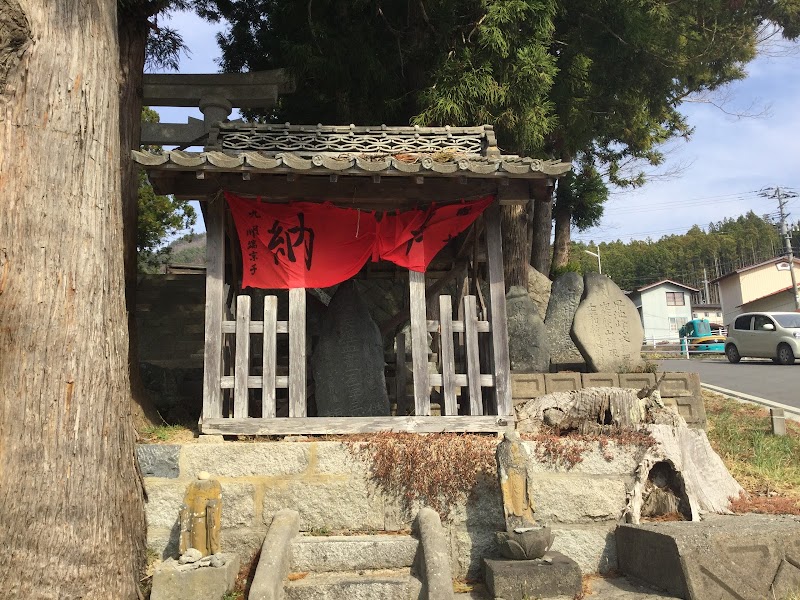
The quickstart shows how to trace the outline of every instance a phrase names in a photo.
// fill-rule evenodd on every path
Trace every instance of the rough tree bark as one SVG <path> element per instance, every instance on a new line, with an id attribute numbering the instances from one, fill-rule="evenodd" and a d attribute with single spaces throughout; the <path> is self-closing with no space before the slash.
<path id="1" fill-rule="evenodd" d="M 141 5 L 131 3 L 121 10 L 118 29 L 120 52 L 119 56 L 120 72 L 120 160 L 125 282 L 125 296 L 129 337 L 128 361 L 134 421 L 137 429 L 150 425 L 159 425 L 162 421 L 142 383 L 138 354 L 138 331 L 135 315 L 138 266 L 137 261 L 138 179 L 138 168 L 130 157 L 129 150 L 138 149 L 141 136 L 142 88 L 146 46 L 149 28 L 148 19 L 149 15 Z"/>
<path id="2" fill-rule="evenodd" d="M 549 277 L 551 263 L 551 249 L 550 242 L 552 227 L 552 187 L 542 188 L 534 188 L 532 245 L 530 263 L 536 270 Z"/>
<path id="3" fill-rule="evenodd" d="M 9 598 L 136 599 L 136 579 L 143 561 L 145 528 L 142 493 L 136 469 L 127 362 L 128 341 L 124 304 L 119 166 L 119 58 L 115 0 L 0 0 L 0 313 L 0 507 L 0 521 L 5 557 L 0 563 L 0 591 Z"/>
<path id="4" fill-rule="evenodd" d="M 572 216 L 571 209 L 567 206 L 560 205 L 557 200 L 554 212 L 554 231 L 553 254 L 552 269 L 563 267 L 568 264 L 570 256 L 569 255 L 571 236 L 571 220 Z"/>
<path id="5" fill-rule="evenodd" d="M 528 207 L 518 205 L 502 206 L 501 215 L 501 228 L 503 235 L 503 253 L 504 275 L 506 291 L 512 286 L 521 286 L 527 288 L 529 249 L 528 230 Z"/>

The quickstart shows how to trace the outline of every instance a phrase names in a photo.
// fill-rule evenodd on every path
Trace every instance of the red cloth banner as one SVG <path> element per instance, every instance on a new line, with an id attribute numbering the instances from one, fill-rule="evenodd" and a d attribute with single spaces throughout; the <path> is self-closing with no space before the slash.
<path id="1" fill-rule="evenodd" d="M 474 202 L 464 202 L 394 213 L 384 213 L 378 218 L 374 212 L 337 207 L 329 203 L 298 202 L 287 204 L 276 204 L 246 199 L 224 192 L 237 228 L 243 259 L 243 287 L 274 289 L 328 287 L 346 280 L 357 274 L 368 260 L 387 260 L 416 271 L 424 271 L 435 256 L 450 240 L 469 227 L 494 200 L 491 195 Z"/>

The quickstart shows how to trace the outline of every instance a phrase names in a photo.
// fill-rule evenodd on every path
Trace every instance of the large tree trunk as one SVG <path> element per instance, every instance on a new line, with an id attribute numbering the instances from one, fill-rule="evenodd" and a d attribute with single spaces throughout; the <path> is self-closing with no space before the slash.
<path id="1" fill-rule="evenodd" d="M 521 286 L 527 289 L 528 265 L 529 254 L 528 231 L 528 207 L 524 205 L 502 206 L 501 215 L 501 228 L 503 235 L 503 257 L 506 291 L 512 286 Z"/>
<path id="2" fill-rule="evenodd" d="M 127 362 L 128 349 L 124 299 L 119 168 L 117 2 L 107 0 L 0 0 L 0 301 L 0 522 L 5 560 L 0 561 L 0 595 L 10 598 L 136 599 L 136 581 L 143 559 L 145 528 L 142 493 L 136 469 Z M 21 39 L 30 43 L 24 53 L 8 53 L 8 44 Z"/>
<path id="3" fill-rule="evenodd" d="M 137 5 L 132 5 L 133 13 L 122 14 L 119 22 L 120 68 L 120 158 L 125 280 L 125 295 L 129 336 L 128 360 L 134 419 L 137 429 L 147 425 L 160 425 L 161 420 L 142 382 L 138 355 L 138 331 L 135 317 L 136 305 L 137 270 L 138 169 L 131 159 L 129 150 L 138 149 L 141 136 L 142 89 L 148 26 L 147 15 L 138 14 Z"/>
<path id="4" fill-rule="evenodd" d="M 550 242 L 552 227 L 552 188 L 534 188 L 533 211 L 533 225 L 532 246 L 530 263 L 537 271 L 548 276 L 550 272 L 551 252 Z"/>
<path id="5" fill-rule="evenodd" d="M 554 213 L 554 220 L 555 224 L 554 231 L 553 256 L 552 269 L 563 267 L 568 264 L 571 238 L 571 221 L 572 215 L 569 206 L 564 206 L 557 201 Z"/>

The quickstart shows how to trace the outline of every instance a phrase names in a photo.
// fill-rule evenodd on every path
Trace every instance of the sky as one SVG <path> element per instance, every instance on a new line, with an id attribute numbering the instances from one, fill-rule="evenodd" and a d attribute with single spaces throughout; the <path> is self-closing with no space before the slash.
<path id="1" fill-rule="evenodd" d="M 705 228 L 709 223 L 739 216 L 751 210 L 760 215 L 777 213 L 777 200 L 760 197 L 758 191 L 775 187 L 800 192 L 800 44 L 770 43 L 747 68 L 748 77 L 727 87 L 723 94 L 713 99 L 718 106 L 702 102 L 685 103 L 681 108 L 695 132 L 688 141 L 676 141 L 667 146 L 665 163 L 652 173 L 647 184 L 637 190 L 612 190 L 603 218 L 598 226 L 582 232 L 573 232 L 573 238 L 588 243 L 650 238 L 655 240 L 665 235 L 684 233 L 695 224 Z M 218 59 L 220 54 L 214 35 L 224 26 L 207 23 L 192 13 L 181 12 L 161 21 L 181 32 L 191 56 L 181 56 L 180 73 L 214 73 L 219 71 Z M 162 122 L 185 122 L 188 116 L 203 118 L 199 109 L 158 108 Z M 800 198 L 789 201 L 787 208 L 791 220 L 800 220 Z"/>

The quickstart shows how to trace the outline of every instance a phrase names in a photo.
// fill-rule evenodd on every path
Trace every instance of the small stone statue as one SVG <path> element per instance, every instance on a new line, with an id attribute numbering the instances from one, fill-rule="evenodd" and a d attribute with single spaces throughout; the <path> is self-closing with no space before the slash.
<path id="1" fill-rule="evenodd" d="M 497 468 L 506 524 L 506 531 L 496 533 L 496 540 L 504 557 L 517 560 L 528 560 L 540 558 L 548 551 L 553 542 L 553 535 L 549 526 L 539 524 L 534 517 L 535 510 L 530 477 L 528 471 L 528 450 L 517 432 L 505 433 L 502 443 L 498 445 L 496 453 Z"/>
<path id="2" fill-rule="evenodd" d="M 221 495 L 221 487 L 219 481 L 210 479 L 210 475 L 205 471 L 198 473 L 196 481 L 188 486 L 180 512 L 180 523 L 181 527 L 179 549 L 182 556 L 192 549 L 199 551 L 203 557 L 220 553 Z"/>

